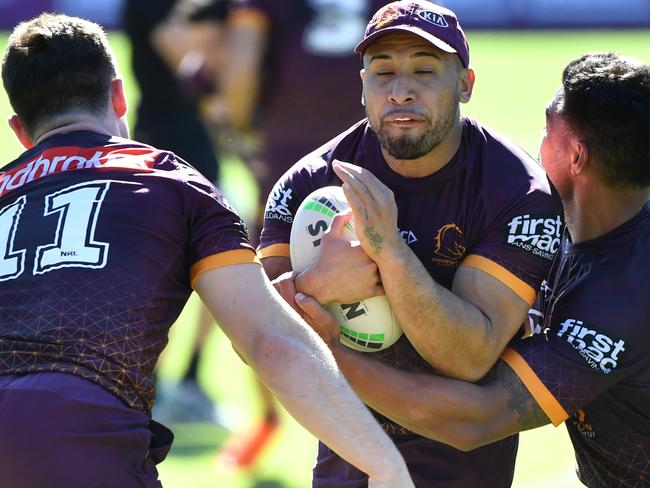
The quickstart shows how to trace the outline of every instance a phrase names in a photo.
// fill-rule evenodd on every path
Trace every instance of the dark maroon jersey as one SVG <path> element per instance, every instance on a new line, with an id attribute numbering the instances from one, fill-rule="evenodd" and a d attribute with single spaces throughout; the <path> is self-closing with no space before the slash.
<path id="1" fill-rule="evenodd" d="M 367 168 L 394 192 L 398 210 L 398 225 L 402 236 L 433 278 L 450 290 L 458 266 L 468 266 L 480 269 L 498 279 L 531 305 L 534 301 L 537 290 L 550 265 L 559 244 L 562 224 L 560 202 L 552 192 L 542 168 L 523 151 L 474 121 L 464 118 L 461 145 L 451 161 L 439 171 L 425 178 L 405 178 L 392 171 L 383 157 L 378 139 L 365 120 L 301 160 L 282 177 L 268 199 L 259 253 L 263 257 L 289 255 L 289 236 L 294 213 L 305 197 L 319 187 L 342 184 L 330 165 L 334 159 L 349 162 Z M 421 437 L 377 414 L 385 428 L 401 448 L 418 487 L 508 487 L 512 479 L 517 438 L 513 437 L 471 452 L 466 453 Z M 434 372 L 433 368 L 420 356 L 404 334 L 394 346 L 372 355 L 376 358 L 409 371 Z M 364 486 L 331 483 L 334 477 L 351 468 L 340 461 L 336 470 L 326 471 L 335 464 L 328 458 L 336 454 L 321 450 L 320 463 L 315 472 L 317 487 Z"/>
<path id="2" fill-rule="evenodd" d="M 244 225 L 213 185 L 174 154 L 124 139 L 88 132 L 75 132 L 49 137 L 0 171 L 0 375 L 51 372 L 71 373 L 98 383 L 132 407 L 148 413 L 154 398 L 153 368 L 167 341 L 167 333 L 191 293 L 193 280 L 203 271 L 230 263 L 251 262 L 255 259 Z"/>
<path id="3" fill-rule="evenodd" d="M 565 422 L 575 448 L 580 480 L 589 487 L 650 487 L 650 341 L 647 336 L 650 329 L 650 205 L 635 217 L 606 235 L 574 245 L 566 235 L 548 279 L 543 286 L 533 313 L 543 331 L 528 339 L 513 342 L 503 357 L 520 377 L 554 425 Z"/>

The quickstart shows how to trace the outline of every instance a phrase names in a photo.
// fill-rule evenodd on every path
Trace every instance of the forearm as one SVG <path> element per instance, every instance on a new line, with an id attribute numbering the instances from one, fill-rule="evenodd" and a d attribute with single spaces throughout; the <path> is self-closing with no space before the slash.
<path id="1" fill-rule="evenodd" d="M 503 339 L 512 333 L 510 323 L 498 323 L 495 329 L 491 320 L 502 313 L 487 315 L 483 301 L 475 300 L 475 295 L 464 287 L 456 287 L 459 271 L 454 279 L 454 294 L 437 284 L 429 275 L 425 267 L 402 239 L 397 224 L 397 209 L 393 192 L 367 170 L 351 164 L 338 161 L 332 164 L 334 170 L 344 183 L 343 189 L 352 209 L 355 221 L 355 232 L 368 256 L 373 259 L 378 267 L 383 289 L 404 332 L 422 357 L 439 370 L 449 376 L 474 381 L 487 373 L 496 360 L 504 345 Z M 472 275 L 470 280 L 479 285 L 481 280 Z M 483 308 L 479 309 L 475 304 L 480 304 Z M 455 293 L 460 290 L 466 293 Z"/>
<path id="2" fill-rule="evenodd" d="M 301 424 L 341 456 L 371 476 L 376 476 L 378 466 L 371 461 L 382 458 L 390 471 L 398 472 L 403 469 L 397 450 L 348 385 L 329 352 L 314 343 L 313 339 L 295 335 L 290 339 L 278 337 L 260 345 L 259 360 L 254 358 L 254 365 L 260 377 L 274 393 L 276 397 Z M 327 408 L 323 408 L 323 398 L 331 400 Z"/>
<path id="3" fill-rule="evenodd" d="M 365 403 L 394 422 L 416 433 L 463 450 L 470 450 L 500 439 L 517 432 L 512 416 L 508 410 L 503 392 L 490 386 L 483 386 L 433 375 L 404 372 L 368 358 L 366 354 L 353 351 L 341 346 L 334 346 L 334 351 L 337 362 L 352 386 Z"/>
<path id="4" fill-rule="evenodd" d="M 395 447 L 353 392 L 338 368 L 331 354 L 322 341 L 277 294 L 268 280 L 263 278 L 261 269 L 254 265 L 228 266 L 205 274 L 198 281 L 197 290 L 221 327 L 247 362 L 253 367 L 261 379 L 299 422 L 343 457 L 370 475 L 379 479 L 395 476 L 403 483 L 406 469 L 402 459 Z M 376 464 L 378 458 L 386 460 L 386 464 Z"/>
<path id="5" fill-rule="evenodd" d="M 395 256 L 378 263 L 383 286 L 396 316 L 403 330 L 420 355 L 446 376 L 472 381 L 480 379 L 493 365 L 501 349 L 494 344 L 495 339 L 489 319 L 473 304 L 461 298 L 433 280 L 414 254 L 407 248 L 399 251 Z"/>
<path id="6" fill-rule="evenodd" d="M 220 82 L 221 89 L 228 108 L 228 116 L 230 125 L 234 128 L 241 131 L 251 130 L 253 114 L 258 101 L 260 86 L 260 76 L 262 60 L 264 53 L 264 40 L 266 36 L 265 32 L 253 24 L 246 23 L 242 25 L 238 24 L 230 26 L 228 38 L 228 46 L 225 65 L 227 69 L 222 70 Z"/>

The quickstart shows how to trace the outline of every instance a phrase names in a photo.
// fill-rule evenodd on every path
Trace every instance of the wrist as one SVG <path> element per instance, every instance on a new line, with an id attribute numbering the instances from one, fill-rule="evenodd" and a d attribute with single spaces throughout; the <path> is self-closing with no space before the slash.
<path id="1" fill-rule="evenodd" d="M 403 266 L 404 262 L 408 259 L 408 255 L 411 251 L 400 235 L 398 233 L 391 239 L 386 242 L 386 244 L 380 253 L 373 257 L 373 259 L 376 263 L 378 267 L 396 267 Z"/>
<path id="2" fill-rule="evenodd" d="M 346 346 L 340 342 L 340 337 L 338 337 L 327 344 L 331 351 L 339 367 L 346 376 L 357 367 L 355 362 L 355 358 L 359 353 Z"/>
<path id="3" fill-rule="evenodd" d="M 323 286 L 324 280 L 322 275 L 317 272 L 314 272 L 313 267 L 309 267 L 294 277 L 294 282 L 296 290 L 297 291 L 314 298 L 320 303 L 323 304 L 333 301 L 326 293 L 325 287 Z"/>

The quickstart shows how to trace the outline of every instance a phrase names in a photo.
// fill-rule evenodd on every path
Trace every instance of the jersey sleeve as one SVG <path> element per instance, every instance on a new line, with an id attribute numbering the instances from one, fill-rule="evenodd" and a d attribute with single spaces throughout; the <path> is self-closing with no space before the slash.
<path id="1" fill-rule="evenodd" d="M 650 363 L 650 349 L 643 340 L 643 330 L 631 330 L 623 336 L 617 335 L 617 327 L 611 327 L 607 330 L 565 317 L 545 333 L 537 334 L 529 338 L 514 340 L 505 350 L 501 358 L 511 367 L 552 422 L 556 426 L 611 388 L 646 369 Z"/>
<path id="2" fill-rule="evenodd" d="M 312 153 L 299 161 L 282 176 L 274 186 L 267 200 L 264 213 L 264 222 L 257 254 L 262 258 L 271 257 L 289 257 L 289 244 L 291 228 L 296 211 L 304 199 L 314 190 L 327 185 L 329 170 L 325 160 L 319 155 Z"/>
<path id="3" fill-rule="evenodd" d="M 553 193 L 538 189 L 521 195 L 516 203 L 508 205 L 508 210 L 498 212 L 487 226 L 484 234 L 470 250 L 462 265 L 479 269 L 489 274 L 513 290 L 516 294 L 530 305 L 534 302 L 537 291 L 546 275 L 559 246 L 563 227 L 561 204 L 558 197 Z"/>
<path id="4" fill-rule="evenodd" d="M 187 246 L 187 253 L 190 270 L 192 288 L 194 288 L 198 278 L 203 272 L 229 265 L 258 262 L 254 249 L 249 242 L 248 232 L 243 221 L 217 188 L 196 170 L 182 161 L 176 160 L 176 171 L 183 183 L 182 190 L 185 203 L 184 207 L 189 231 Z"/>

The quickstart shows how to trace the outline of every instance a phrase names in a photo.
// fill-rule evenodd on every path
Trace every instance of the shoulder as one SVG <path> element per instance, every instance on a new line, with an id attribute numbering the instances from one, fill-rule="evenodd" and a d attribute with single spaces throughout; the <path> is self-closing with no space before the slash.
<path id="1" fill-rule="evenodd" d="M 216 201 L 229 210 L 233 210 L 221 193 L 212 182 L 207 179 L 190 163 L 171 151 L 159 149 L 153 146 L 127 139 L 112 137 L 106 146 L 108 164 L 116 169 L 133 168 L 141 168 L 148 178 L 154 178 L 159 188 L 163 186 L 193 200 Z"/>
<path id="2" fill-rule="evenodd" d="M 511 184 L 517 182 L 527 182 L 533 179 L 545 192 L 550 193 L 550 185 L 540 164 L 523 149 L 514 142 L 497 131 L 481 124 L 471 119 L 466 119 L 466 128 L 463 142 L 468 145 L 470 150 L 479 151 L 481 155 L 481 163 L 486 174 L 497 176 L 494 181 L 501 181 L 505 184 Z"/>
<path id="3" fill-rule="evenodd" d="M 494 203 L 499 202 L 503 205 L 513 205 L 522 200 L 533 201 L 538 200 L 547 202 L 550 210 L 557 211 L 561 209 L 559 199 L 555 193 L 541 165 L 524 150 L 515 143 L 491 128 L 486 127 L 471 119 L 465 119 L 465 127 L 462 143 L 468 157 L 468 164 L 472 172 L 478 179 L 479 190 L 485 199 Z"/>

